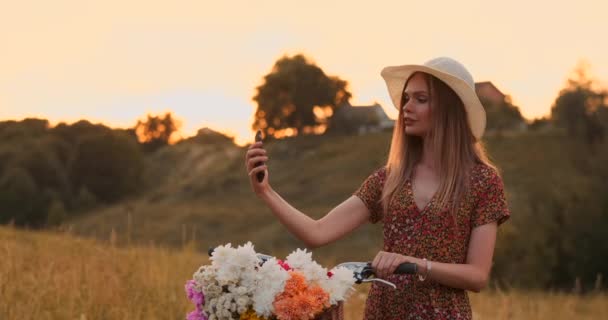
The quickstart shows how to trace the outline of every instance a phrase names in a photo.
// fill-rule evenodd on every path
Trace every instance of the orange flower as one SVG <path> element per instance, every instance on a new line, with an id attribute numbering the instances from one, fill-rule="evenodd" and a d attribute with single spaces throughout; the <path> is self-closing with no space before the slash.
<path id="1" fill-rule="evenodd" d="M 277 296 L 273 304 L 277 318 L 280 320 L 307 320 L 312 319 L 327 307 L 329 307 L 329 294 L 320 287 L 315 285 L 311 287 L 307 285 L 304 277 L 301 273 L 295 272 L 290 272 L 291 276 L 286 283 L 284 292 Z"/>
<path id="2" fill-rule="evenodd" d="M 320 305 L 324 307 L 330 307 L 329 298 L 329 294 L 319 286 L 315 286 L 311 288 L 310 287 L 308 291 L 307 292 L 312 299 L 314 300 L 314 304 L 316 305 Z"/>
<path id="3" fill-rule="evenodd" d="M 290 277 L 286 282 L 284 290 L 285 293 L 296 293 L 304 291 L 307 287 L 306 280 L 303 274 L 299 272 L 293 271 L 289 271 Z"/>

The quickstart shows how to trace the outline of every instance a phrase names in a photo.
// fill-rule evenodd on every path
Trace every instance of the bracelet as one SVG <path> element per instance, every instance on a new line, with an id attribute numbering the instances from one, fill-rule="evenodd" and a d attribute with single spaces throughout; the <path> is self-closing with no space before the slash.
<path id="1" fill-rule="evenodd" d="M 425 261 L 425 271 L 424 275 L 418 275 L 419 281 L 425 281 L 427 277 L 431 270 L 431 268 L 432 266 L 430 261 L 429 261 L 425 258 L 422 259 Z"/>

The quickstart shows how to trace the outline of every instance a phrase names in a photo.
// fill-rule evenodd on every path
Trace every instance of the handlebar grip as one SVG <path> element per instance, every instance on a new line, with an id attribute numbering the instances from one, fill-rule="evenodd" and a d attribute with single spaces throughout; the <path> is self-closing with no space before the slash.
<path id="1" fill-rule="evenodd" d="M 414 263 L 403 263 L 399 265 L 395 271 L 394 274 L 416 274 L 417 272 L 417 265 Z"/>

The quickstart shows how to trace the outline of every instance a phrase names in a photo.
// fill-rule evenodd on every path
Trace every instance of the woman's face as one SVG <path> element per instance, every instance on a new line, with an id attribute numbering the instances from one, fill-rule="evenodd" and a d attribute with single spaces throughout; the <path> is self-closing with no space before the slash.
<path id="1" fill-rule="evenodd" d="M 416 73 L 409 80 L 403 94 L 403 101 L 404 105 L 402 106 L 403 118 L 405 130 L 405 134 L 423 137 L 431 130 L 431 109 L 429 101 L 430 95 L 425 76 L 420 73 Z"/>

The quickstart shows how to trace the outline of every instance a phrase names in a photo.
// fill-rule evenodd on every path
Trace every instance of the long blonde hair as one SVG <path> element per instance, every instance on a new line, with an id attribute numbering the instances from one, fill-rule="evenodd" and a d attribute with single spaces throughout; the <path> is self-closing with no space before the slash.
<path id="1" fill-rule="evenodd" d="M 434 200 L 442 209 L 449 205 L 450 212 L 455 220 L 462 197 L 466 194 L 469 187 L 469 173 L 476 163 L 484 163 L 492 168 L 496 169 L 487 156 L 482 142 L 475 139 L 470 128 L 463 102 L 450 87 L 437 78 L 429 74 L 420 72 L 425 76 L 427 87 L 429 91 L 429 100 L 431 111 L 432 127 L 425 138 L 433 150 L 435 167 L 439 168 L 440 184 Z M 423 152 L 423 138 L 405 134 L 403 115 L 404 99 L 402 95 L 398 118 L 395 123 L 387 165 L 387 177 L 383 188 L 381 200 L 384 211 L 388 210 L 390 201 L 397 190 L 409 179 L 413 179 L 413 172 L 416 165 L 420 160 Z M 414 73 L 405 81 L 404 90 L 410 80 L 416 73 Z"/>

